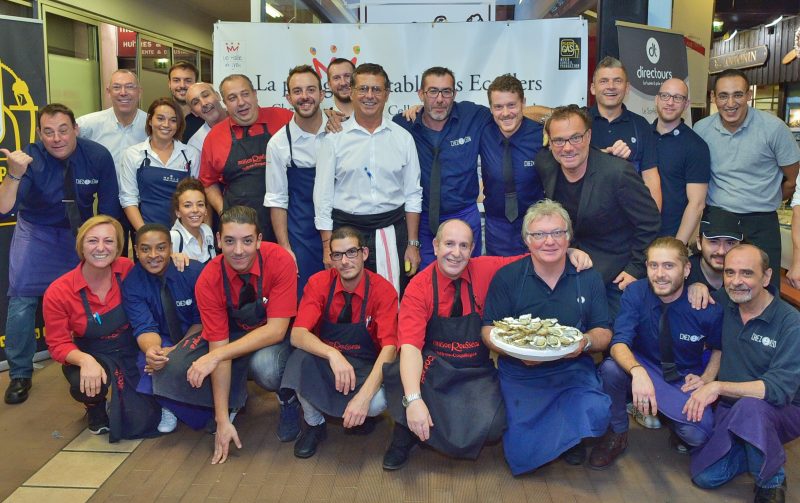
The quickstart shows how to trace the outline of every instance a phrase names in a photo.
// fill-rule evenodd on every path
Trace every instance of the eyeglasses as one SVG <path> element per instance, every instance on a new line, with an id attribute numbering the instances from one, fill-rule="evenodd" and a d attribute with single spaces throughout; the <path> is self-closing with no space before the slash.
<path id="1" fill-rule="evenodd" d="M 456 92 L 451 88 L 447 88 L 441 89 L 432 87 L 424 91 L 424 94 L 428 96 L 429 98 L 434 99 L 438 97 L 440 93 L 443 98 L 452 98 Z"/>
<path id="2" fill-rule="evenodd" d="M 551 138 L 550 143 L 554 146 L 559 147 L 563 147 L 568 142 L 573 145 L 577 145 L 582 143 L 588 131 L 588 129 L 582 133 L 573 135 L 567 139 L 561 138 Z"/>
<path id="3" fill-rule="evenodd" d="M 349 259 L 353 259 L 357 257 L 358 253 L 362 251 L 362 248 L 354 247 L 349 249 L 344 252 L 331 252 L 329 255 L 332 261 L 341 261 L 344 255 Z"/>
<path id="4" fill-rule="evenodd" d="M 673 100 L 675 104 L 682 104 L 687 101 L 688 97 L 683 95 L 677 94 L 670 94 L 665 92 L 657 93 L 658 98 L 662 101 L 667 102 L 671 99 Z"/>
<path id="5" fill-rule="evenodd" d="M 374 96 L 379 96 L 385 91 L 385 88 L 378 86 L 369 86 L 363 85 L 356 88 L 357 93 L 359 96 L 363 96 L 367 95 L 371 90 Z"/>
<path id="6" fill-rule="evenodd" d="M 716 100 L 722 102 L 726 102 L 732 97 L 736 102 L 743 100 L 747 93 L 739 91 L 732 94 L 723 92 L 715 95 Z"/>
<path id="7" fill-rule="evenodd" d="M 565 229 L 558 229 L 553 231 L 547 232 L 526 232 L 527 236 L 532 238 L 535 241 L 543 241 L 549 236 L 556 240 L 566 237 L 568 231 Z"/>
<path id="8" fill-rule="evenodd" d="M 121 92 L 123 89 L 128 92 L 132 92 L 139 88 L 138 87 L 138 86 L 134 84 L 129 84 L 125 85 L 113 85 L 110 87 L 111 91 L 115 92 L 116 93 Z"/>

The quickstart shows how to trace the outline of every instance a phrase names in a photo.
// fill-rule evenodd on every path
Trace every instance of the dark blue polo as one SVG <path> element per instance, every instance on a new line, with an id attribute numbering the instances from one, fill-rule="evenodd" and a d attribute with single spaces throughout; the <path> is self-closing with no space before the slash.
<path id="1" fill-rule="evenodd" d="M 15 210 L 27 221 L 34 224 L 69 228 L 65 207 L 63 203 L 65 164 L 49 154 L 39 140 L 25 148 L 25 152 L 33 158 L 33 162 L 29 165 L 18 186 Z M 95 194 L 98 199 L 98 213 L 120 218 L 121 212 L 115 166 L 112 156 L 107 149 L 98 143 L 78 137 L 75 151 L 68 158 L 73 171 L 76 200 L 81 216 L 84 221 L 94 215 L 93 207 Z"/>
<path id="2" fill-rule="evenodd" d="M 486 242 L 487 254 L 492 255 L 511 256 L 526 253 L 527 249 L 521 238 L 522 221 L 527 208 L 544 197 L 543 187 L 534 163 L 535 156 L 542 149 L 543 139 L 543 127 L 538 123 L 528 118 L 524 118 L 519 129 L 509 138 L 518 209 L 518 218 L 510 223 L 505 215 L 505 184 L 503 174 L 504 136 L 495 122 L 487 126 L 480 143 L 481 171 L 485 198 L 483 202 L 486 216 Z"/>
<path id="3" fill-rule="evenodd" d="M 669 318 L 675 362 L 679 373 L 683 376 L 690 374 L 701 375 L 705 367 L 702 359 L 705 346 L 721 350 L 722 308 L 713 303 L 703 310 L 694 310 L 688 302 L 686 287 L 681 296 L 669 305 Z M 611 344 L 622 343 L 655 366 L 659 366 L 661 362 L 659 342 L 659 323 L 662 311 L 662 301 L 652 290 L 646 278 L 631 283 L 623 292 L 620 309 L 614 324 L 614 333 Z"/>
<path id="4" fill-rule="evenodd" d="M 708 146 L 702 138 L 698 135 L 682 121 L 674 130 L 662 135 L 655 129 L 655 121 L 651 127 L 656 146 L 657 160 L 661 182 L 662 200 L 662 217 L 661 236 L 675 236 L 679 229 L 683 213 L 688 203 L 688 199 L 686 195 L 686 185 L 690 183 L 708 184 L 710 179 L 710 154 Z"/>
<path id="5" fill-rule="evenodd" d="M 709 283 L 701 268 L 702 256 L 699 252 L 689 257 L 689 262 L 691 265 L 690 273 L 685 282 L 686 285 L 691 285 L 695 283 L 700 283 L 706 286 L 710 293 L 715 293 L 717 289 Z"/>
<path id="6" fill-rule="evenodd" d="M 123 284 L 124 309 L 128 316 L 135 337 L 148 332 L 158 333 L 162 338 L 162 346 L 172 346 L 160 296 L 161 278 L 148 273 L 139 262 L 127 276 Z M 196 281 L 204 266 L 198 262 L 192 260 L 183 272 L 178 272 L 171 260 L 165 273 L 167 285 L 176 305 L 176 311 L 184 335 L 191 325 L 201 323 L 194 292 Z"/>
<path id="7" fill-rule="evenodd" d="M 604 149 L 610 147 L 618 140 L 623 140 L 632 151 L 627 161 L 632 163 L 637 173 L 657 166 L 657 156 L 653 137 L 651 133 L 651 127 L 645 118 L 631 111 L 623 104 L 621 115 L 610 122 L 600 114 L 597 105 L 589 109 L 592 125 L 591 145 L 599 149 Z"/>
<path id="8" fill-rule="evenodd" d="M 776 296 L 760 315 L 743 324 L 738 305 L 731 301 L 724 304 L 723 334 L 722 338 L 723 352 L 718 379 L 722 381 L 735 382 L 763 381 L 765 386 L 765 400 L 778 408 L 789 404 L 800 405 L 800 314 L 796 309 Z M 771 285 L 768 290 L 774 295 L 776 291 Z"/>
<path id="9" fill-rule="evenodd" d="M 422 122 L 423 112 L 421 108 L 414 123 L 408 121 L 400 114 L 393 117 L 393 121 L 409 131 L 415 140 L 421 169 L 421 183 L 423 190 L 423 213 L 428 211 L 430 196 L 430 182 L 434 148 L 438 148 L 441 171 L 441 193 L 440 216 L 460 211 L 476 203 L 479 190 L 477 167 L 477 161 L 481 136 L 487 125 L 493 122 L 492 115 L 487 107 L 466 101 L 453 103 L 450 116 L 438 137 L 438 145 L 431 144 L 431 135 L 426 132 L 427 128 Z"/>

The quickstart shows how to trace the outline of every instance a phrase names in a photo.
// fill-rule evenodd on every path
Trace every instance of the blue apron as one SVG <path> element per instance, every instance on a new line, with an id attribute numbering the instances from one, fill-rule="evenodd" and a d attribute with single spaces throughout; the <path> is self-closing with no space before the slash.
<path id="1" fill-rule="evenodd" d="M 289 123 L 285 126 L 290 152 L 290 162 L 286 169 L 289 200 L 287 215 L 287 222 L 289 242 L 296 259 L 299 273 L 297 285 L 298 289 L 298 300 L 302 295 L 303 289 L 310 276 L 324 269 L 322 259 L 322 246 L 320 234 L 314 223 L 314 214 L 313 191 L 316 171 L 316 167 L 300 168 L 294 162 L 291 136 Z"/>
<path id="2" fill-rule="evenodd" d="M 191 164 L 184 151 L 180 151 L 185 160 L 185 171 L 180 171 L 159 167 L 152 166 L 148 153 L 144 151 L 145 156 L 140 165 L 136 175 L 140 201 L 139 207 L 142 218 L 145 223 L 160 223 L 169 228 L 173 222 L 171 206 L 172 196 L 179 182 L 190 175 Z"/>
<path id="3" fill-rule="evenodd" d="M 75 238 L 70 228 L 35 224 L 27 221 L 23 215 L 18 215 L 9 250 L 8 295 L 12 297 L 26 296 L 31 297 L 42 296 L 51 283 L 77 266 L 79 259 L 75 249 Z"/>

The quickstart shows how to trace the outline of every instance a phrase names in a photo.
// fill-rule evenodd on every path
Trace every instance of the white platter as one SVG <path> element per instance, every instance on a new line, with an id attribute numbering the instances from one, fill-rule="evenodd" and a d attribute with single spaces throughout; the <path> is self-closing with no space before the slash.
<path id="1" fill-rule="evenodd" d="M 510 356 L 527 361 L 534 361 L 541 362 L 552 361 L 561 359 L 565 356 L 574 352 L 578 348 L 580 341 L 576 342 L 569 346 L 562 347 L 557 349 L 548 349 L 542 350 L 522 348 L 505 342 L 496 336 L 496 328 L 493 328 L 490 333 L 491 340 L 497 347 Z"/>

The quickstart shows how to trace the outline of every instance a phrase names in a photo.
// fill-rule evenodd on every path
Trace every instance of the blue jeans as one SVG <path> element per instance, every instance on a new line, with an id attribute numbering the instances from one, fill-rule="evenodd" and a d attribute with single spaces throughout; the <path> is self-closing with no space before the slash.
<path id="1" fill-rule="evenodd" d="M 716 488 L 731 480 L 741 473 L 750 472 L 753 476 L 758 487 L 767 488 L 775 488 L 781 486 L 785 479 L 785 472 L 783 467 L 771 478 L 765 481 L 757 478 L 764 460 L 762 452 L 752 445 L 738 438 L 734 438 L 731 449 L 726 455 L 693 478 L 693 482 L 698 486 L 705 489 Z"/>
<path id="2" fill-rule="evenodd" d="M 265 347 L 258 350 L 253 353 L 249 364 L 249 375 L 259 386 L 269 391 L 275 392 L 279 391 L 285 366 L 292 349 L 287 336 L 285 340 L 275 345 Z"/>
<path id="3" fill-rule="evenodd" d="M 5 351 L 10 370 L 9 374 L 10 378 L 31 378 L 33 371 L 33 359 L 36 352 L 35 323 L 36 312 L 38 305 L 39 297 L 9 297 L 5 334 Z"/>

